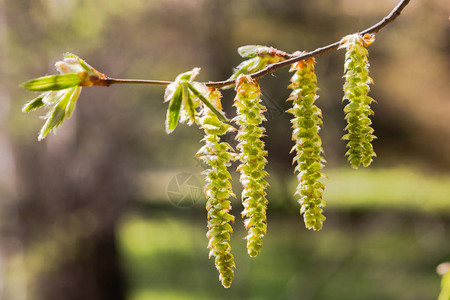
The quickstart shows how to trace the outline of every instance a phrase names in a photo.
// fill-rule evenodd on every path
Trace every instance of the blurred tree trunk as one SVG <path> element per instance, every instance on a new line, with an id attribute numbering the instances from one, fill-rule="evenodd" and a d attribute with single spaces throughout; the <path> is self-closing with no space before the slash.
<path id="1" fill-rule="evenodd" d="M 125 202 L 126 181 L 123 174 L 120 149 L 113 145 L 105 146 L 113 150 L 103 152 L 101 160 L 96 157 L 77 157 L 77 147 L 69 144 L 58 145 L 53 149 L 54 145 L 48 140 L 48 148 L 45 152 L 45 144 L 24 146 L 16 146 L 16 162 L 18 169 L 18 180 L 21 184 L 16 206 L 18 217 L 15 223 L 17 232 L 24 246 L 25 270 L 29 279 L 29 299 L 43 299 L 47 300 L 58 299 L 97 299 L 124 299 L 124 286 L 121 274 L 115 236 L 117 222 Z M 83 138 L 79 138 L 77 145 L 84 145 Z M 59 137 L 50 136 L 55 139 Z"/>
<path id="2" fill-rule="evenodd" d="M 126 197 L 127 178 L 123 169 L 125 153 L 121 140 L 116 138 L 120 134 L 114 127 L 110 128 L 108 122 L 96 117 L 102 108 L 91 106 L 88 111 L 79 109 L 58 136 L 51 135 L 46 141 L 39 143 L 35 140 L 22 141 L 19 135 L 12 140 L 17 175 L 16 180 L 21 184 L 17 188 L 17 196 L 14 202 L 9 204 L 3 220 L 2 241 L 14 236 L 19 247 L 6 245 L 7 251 L 5 260 L 13 261 L 19 256 L 23 258 L 21 268 L 13 268 L 11 276 L 19 278 L 20 286 L 4 286 L 6 290 L 4 300 L 17 300 L 18 294 L 22 295 L 20 299 L 71 300 L 120 300 L 125 298 L 124 288 L 115 236 L 117 221 L 123 209 Z M 41 1 L 5 0 L 4 5 L 10 40 L 9 48 L 11 65 L 18 60 L 23 60 L 19 68 L 24 66 L 23 62 L 30 61 L 21 71 L 31 75 L 34 68 L 41 68 L 46 62 L 41 59 L 46 52 L 47 45 L 38 39 L 46 36 L 48 28 L 42 25 L 36 15 L 45 9 Z M 91 134 L 84 124 L 91 122 L 90 118 L 100 123 L 96 128 L 98 134 Z M 21 57 L 12 51 L 27 49 L 29 56 Z M 94 148 L 98 153 L 88 152 Z M 101 136 L 115 136 L 110 139 Z"/>
<path id="3" fill-rule="evenodd" d="M 123 284 L 115 238 L 116 225 L 125 201 L 126 182 L 121 161 L 123 157 L 120 149 L 106 141 L 104 147 L 112 150 L 101 153 L 101 159 L 96 155 L 81 158 L 77 153 L 77 149 L 85 144 L 83 125 L 79 125 L 77 143 L 73 145 L 70 142 L 73 137 L 61 144 L 52 145 L 59 137 L 51 136 L 55 141 L 47 141 L 47 145 L 34 143 L 26 147 L 20 145 L 15 148 L 18 179 L 21 184 L 16 206 L 18 215 L 16 223 L 18 233 L 24 246 L 25 271 L 29 274 L 29 299 L 93 299 L 124 299 Z"/>

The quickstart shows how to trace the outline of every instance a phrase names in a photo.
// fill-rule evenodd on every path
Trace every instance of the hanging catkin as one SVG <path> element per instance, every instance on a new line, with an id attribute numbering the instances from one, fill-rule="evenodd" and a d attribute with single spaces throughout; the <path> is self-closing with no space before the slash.
<path id="1" fill-rule="evenodd" d="M 349 102 L 344 109 L 347 126 L 344 128 L 349 132 L 343 136 L 344 141 L 348 139 L 346 156 L 348 156 L 348 160 L 354 169 L 358 168 L 362 163 L 364 167 L 369 166 L 376 155 L 371 144 L 372 140 L 376 138 L 373 134 L 374 130 L 370 125 L 372 124 L 369 116 L 374 114 L 369 105 L 375 100 L 367 95 L 370 90 L 369 84 L 374 82 L 368 75 L 369 71 L 368 52 L 365 47 L 369 46 L 374 40 L 374 35 L 367 34 L 363 36 L 356 34 L 346 36 L 342 39 L 340 48 L 346 48 L 345 61 L 345 74 L 344 95 L 343 99 Z"/>
<path id="2" fill-rule="evenodd" d="M 238 171 L 240 171 L 240 180 L 243 186 L 242 199 L 244 209 L 242 213 L 244 220 L 245 228 L 249 231 L 246 237 L 248 254 L 254 258 L 260 251 L 262 247 L 262 237 L 266 234 L 267 228 L 267 224 L 266 212 L 268 201 L 265 196 L 266 196 L 265 188 L 268 184 L 265 178 L 268 174 L 264 169 L 267 162 L 266 158 L 267 152 L 264 148 L 264 142 L 260 139 L 264 135 L 265 129 L 260 124 L 266 120 L 263 114 L 267 109 L 261 104 L 259 84 L 249 76 L 241 75 L 236 79 L 236 89 L 237 93 L 235 98 L 234 105 L 237 109 L 237 116 L 233 119 L 239 126 L 239 130 L 236 138 L 238 142 L 237 148 L 239 152 L 238 157 L 241 163 L 238 167 Z"/>
<path id="3" fill-rule="evenodd" d="M 234 257 L 231 253 L 230 238 L 233 231 L 230 222 L 234 222 L 234 217 L 229 212 L 231 209 L 231 202 L 227 199 L 234 195 L 232 191 L 231 180 L 231 176 L 227 169 L 230 165 L 235 155 L 232 148 L 228 143 L 220 141 L 220 136 L 234 129 L 231 125 L 225 123 L 219 120 L 216 114 L 207 107 L 203 106 L 200 121 L 201 126 L 206 134 L 203 140 L 205 144 L 197 153 L 197 156 L 209 167 L 202 172 L 206 177 L 206 184 L 204 189 L 207 199 L 206 210 L 207 208 L 208 229 L 207 236 L 209 240 L 210 257 L 214 255 L 216 267 L 219 272 L 219 278 L 225 288 L 230 287 L 234 274 L 233 268 L 235 267 Z M 209 93 L 208 98 L 211 104 L 220 110 L 220 99 L 221 95 L 219 91 L 215 89 Z"/>
<path id="4" fill-rule="evenodd" d="M 325 160 L 321 155 L 323 152 L 321 139 L 318 133 L 322 124 L 321 111 L 314 103 L 318 97 L 316 93 L 317 89 L 318 91 L 314 65 L 315 61 L 313 57 L 304 61 L 302 61 L 292 64 L 290 71 L 295 73 L 292 77 L 290 87 L 292 91 L 288 100 L 293 102 L 292 108 L 287 111 L 294 115 L 291 121 L 293 130 L 292 139 L 296 142 L 291 151 L 295 151 L 296 155 L 293 160 L 296 165 L 295 169 L 299 182 L 297 188 L 296 194 L 300 197 L 299 202 L 301 206 L 300 212 L 303 216 L 305 224 L 308 229 L 320 230 L 325 219 L 322 213 L 325 206 L 322 196 L 324 186 L 320 181 L 321 178 L 326 176 L 322 173 L 323 164 Z"/>

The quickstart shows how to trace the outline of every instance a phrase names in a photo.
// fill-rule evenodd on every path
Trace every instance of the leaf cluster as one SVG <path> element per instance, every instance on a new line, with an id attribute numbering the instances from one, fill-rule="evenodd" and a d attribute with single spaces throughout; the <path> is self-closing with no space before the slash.
<path id="1" fill-rule="evenodd" d="M 254 73 L 266 67 L 267 65 L 283 61 L 287 59 L 287 53 L 276 49 L 272 47 L 257 45 L 249 45 L 238 48 L 238 53 L 244 58 L 249 58 L 241 63 L 235 68 L 234 74 L 228 79 L 236 79 L 239 75 L 244 74 L 249 74 Z"/>
<path id="2" fill-rule="evenodd" d="M 22 109 L 23 112 L 29 112 L 45 106 L 49 110 L 43 118 L 47 120 L 39 133 L 38 140 L 44 139 L 52 130 L 55 131 L 57 127 L 63 123 L 65 119 L 70 118 L 74 110 L 81 91 L 81 87 L 93 85 L 90 78 L 94 77 L 98 78 L 103 75 L 90 66 L 83 60 L 74 54 L 66 53 L 63 61 L 59 61 L 54 65 L 60 74 L 41 77 L 24 82 L 21 86 L 29 90 L 43 93 L 24 105 Z"/>
<path id="3" fill-rule="evenodd" d="M 201 102 L 206 106 L 222 121 L 228 121 L 224 114 L 212 105 L 204 95 L 208 93 L 208 88 L 203 84 L 194 81 L 194 80 L 200 71 L 200 68 L 195 68 L 192 70 L 178 75 L 174 82 L 168 85 L 165 91 L 164 102 L 169 102 L 169 107 L 167 112 L 165 125 L 166 131 L 169 134 L 175 130 L 179 121 L 190 125 L 198 122 L 198 111 L 199 103 Z"/>

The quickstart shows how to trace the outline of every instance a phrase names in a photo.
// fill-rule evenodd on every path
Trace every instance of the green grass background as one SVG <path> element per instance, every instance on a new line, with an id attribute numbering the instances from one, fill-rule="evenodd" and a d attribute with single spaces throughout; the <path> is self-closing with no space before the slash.
<path id="1" fill-rule="evenodd" d="M 206 232 L 206 214 L 203 209 L 204 200 L 187 209 L 168 209 L 163 206 L 153 206 L 148 213 L 130 213 L 122 219 L 118 235 L 124 266 L 127 273 L 130 300 L 171 299 L 375 299 L 436 299 L 439 292 L 440 279 L 435 270 L 439 263 L 450 259 L 449 211 L 450 177 L 440 175 L 423 175 L 413 170 L 401 168 L 385 170 L 357 170 L 339 169 L 328 172 L 329 178 L 325 195 L 328 206 L 326 210 L 327 219 L 323 231 L 313 232 L 306 230 L 295 206 L 283 207 L 275 196 L 282 193 L 283 184 L 272 177 L 269 199 L 274 199 L 273 210 L 269 210 L 268 232 L 264 240 L 263 252 L 253 259 L 246 254 L 243 225 L 238 216 L 240 206 L 235 202 L 233 212 L 236 216 L 235 232 L 232 237 L 232 246 L 237 266 L 235 279 L 230 289 L 221 288 L 212 258 L 208 259 Z M 288 186 L 295 190 L 295 182 L 289 182 Z"/>

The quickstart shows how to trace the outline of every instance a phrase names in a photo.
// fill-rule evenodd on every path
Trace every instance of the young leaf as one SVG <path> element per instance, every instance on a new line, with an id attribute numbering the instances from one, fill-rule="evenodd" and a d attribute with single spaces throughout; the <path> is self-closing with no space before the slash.
<path id="1" fill-rule="evenodd" d="M 253 73 L 263 69 L 267 64 L 268 59 L 262 58 L 258 56 L 259 57 L 254 57 L 250 59 L 246 60 L 242 62 L 236 67 L 235 72 L 230 78 L 237 78 L 239 75 L 244 74 L 244 75 Z"/>
<path id="2" fill-rule="evenodd" d="M 248 58 L 254 57 L 258 55 L 258 54 L 262 52 L 266 52 L 270 50 L 271 48 L 266 46 L 258 45 L 245 45 L 247 46 L 242 46 L 238 48 L 238 52 L 241 57 Z"/>
<path id="3" fill-rule="evenodd" d="M 246 45 L 248 46 L 243 46 L 239 48 L 238 47 L 238 52 L 241 56 L 245 58 L 249 58 L 257 56 L 264 57 L 269 57 L 269 56 L 273 58 L 277 57 L 286 59 L 288 55 L 287 54 L 286 52 L 277 49 L 272 47 L 257 45 Z M 272 63 L 274 62 L 269 62 Z"/>
<path id="4" fill-rule="evenodd" d="M 66 119 L 70 118 L 75 108 L 76 103 L 79 97 L 81 91 L 81 87 L 75 87 L 71 89 L 73 89 L 73 92 L 70 92 L 71 94 L 68 104 L 67 104 L 65 113 L 66 115 Z"/>
<path id="5" fill-rule="evenodd" d="M 259 45 L 249 45 L 238 48 L 238 53 L 243 57 L 248 59 L 240 63 L 236 68 L 234 73 L 229 79 L 234 79 L 243 74 L 250 74 L 261 70 L 267 66 L 267 65 L 283 61 L 287 58 L 287 53 L 279 50 L 272 47 L 263 46 Z"/>
<path id="6" fill-rule="evenodd" d="M 191 90 L 194 95 L 195 96 L 203 102 L 221 121 L 225 122 L 229 121 L 228 120 L 223 113 L 218 110 L 201 94 L 191 83 L 187 82 L 185 83 L 190 90 Z"/>
<path id="7" fill-rule="evenodd" d="M 22 87 L 31 91 L 53 91 L 60 90 L 72 87 L 77 86 L 83 81 L 77 74 L 70 73 L 67 74 L 52 75 L 41 77 L 27 81 L 21 84 Z"/>
<path id="8" fill-rule="evenodd" d="M 29 112 L 37 109 L 45 105 L 43 101 L 42 100 L 46 94 L 45 92 L 34 99 L 25 104 L 22 109 L 23 112 Z"/>
<path id="9" fill-rule="evenodd" d="M 169 135 L 175 129 L 178 123 L 180 114 L 181 105 L 183 97 L 182 87 L 178 86 L 173 95 L 172 99 L 170 100 L 169 107 L 167 112 L 166 121 L 166 131 Z"/>
<path id="10" fill-rule="evenodd" d="M 64 58 L 73 58 L 77 59 L 80 64 L 86 72 L 92 72 L 93 68 L 90 66 L 82 59 L 78 56 L 74 54 L 67 52 L 63 54 Z"/>
<path id="11" fill-rule="evenodd" d="M 198 75 L 200 71 L 200 68 L 196 67 L 190 71 L 183 73 L 177 76 L 176 80 L 174 81 L 178 82 L 183 81 L 188 81 L 192 82 Z"/>
<path id="12" fill-rule="evenodd" d="M 67 90 L 66 89 L 64 90 L 54 91 L 50 91 L 43 94 L 44 96 L 42 100 L 43 103 L 47 106 L 52 107 L 57 104 L 60 100 L 65 94 Z"/>
<path id="13" fill-rule="evenodd" d="M 195 108 L 191 93 L 189 91 L 188 87 L 184 84 L 181 85 L 182 89 L 183 98 L 183 102 L 186 106 L 185 109 L 187 112 L 191 121 L 194 121 L 195 119 Z"/>
<path id="14" fill-rule="evenodd" d="M 64 95 L 57 105 L 53 107 L 53 109 L 49 112 L 47 120 L 40 132 L 38 139 L 39 141 L 45 138 L 50 132 L 52 130 L 56 129 L 60 125 L 61 125 L 66 117 L 66 108 L 74 92 L 74 89 L 71 89 Z"/>

